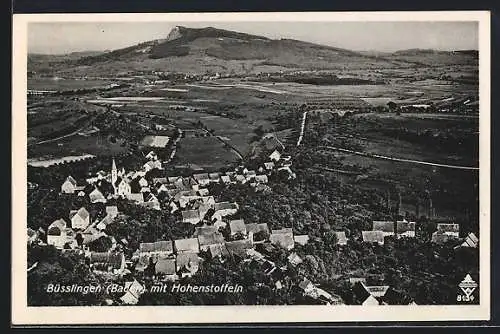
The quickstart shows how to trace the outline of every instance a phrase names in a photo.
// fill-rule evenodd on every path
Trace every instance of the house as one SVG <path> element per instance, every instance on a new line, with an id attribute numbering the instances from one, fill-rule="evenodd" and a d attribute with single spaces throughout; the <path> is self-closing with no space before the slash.
<path id="1" fill-rule="evenodd" d="M 405 220 L 401 221 L 397 221 L 396 224 L 396 233 L 398 238 L 405 237 L 414 238 L 415 236 L 415 227 L 416 223 L 414 222 L 408 222 Z"/>
<path id="2" fill-rule="evenodd" d="M 117 206 L 106 206 L 105 210 L 107 215 L 111 216 L 111 218 L 115 218 L 118 214 L 119 212 Z"/>
<path id="3" fill-rule="evenodd" d="M 215 213 L 213 214 L 221 217 L 234 214 L 238 212 L 239 207 L 237 203 L 224 202 L 214 203 L 214 207 Z"/>
<path id="4" fill-rule="evenodd" d="M 335 232 L 334 232 L 336 236 L 337 241 L 337 245 L 338 245 L 342 246 L 347 245 L 347 239 L 346 235 L 344 231 L 337 231 Z"/>
<path id="5" fill-rule="evenodd" d="M 432 233 L 431 240 L 434 243 L 442 244 L 447 242 L 450 240 L 455 240 L 457 239 L 456 236 L 452 235 L 437 231 L 436 231 Z"/>
<path id="6" fill-rule="evenodd" d="M 230 184 L 231 182 L 231 180 L 229 176 L 227 175 L 222 175 L 221 178 L 222 183 L 226 184 Z"/>
<path id="7" fill-rule="evenodd" d="M 351 286 L 351 287 L 355 285 L 356 283 L 360 282 L 364 284 L 365 286 L 366 284 L 366 278 L 360 277 L 351 277 L 350 279 L 349 277 L 349 282 Z"/>
<path id="8" fill-rule="evenodd" d="M 442 233 L 451 237 L 455 238 L 459 238 L 459 224 L 451 223 L 438 223 L 437 226 L 437 232 Z"/>
<path id="9" fill-rule="evenodd" d="M 287 179 L 289 180 L 294 179 L 296 178 L 296 174 L 291 170 L 289 166 L 278 167 L 278 172 L 286 173 Z"/>
<path id="10" fill-rule="evenodd" d="M 477 237 L 474 233 L 469 233 L 462 244 L 457 247 L 464 247 L 477 248 L 478 246 L 479 241 Z"/>
<path id="11" fill-rule="evenodd" d="M 161 184 L 158 188 L 157 190 L 158 194 L 163 192 L 167 192 L 169 191 L 169 187 L 165 184 Z"/>
<path id="12" fill-rule="evenodd" d="M 152 170 L 157 169 L 161 170 L 162 168 L 162 166 L 161 161 L 157 160 L 150 160 L 143 165 L 143 168 L 146 173 Z"/>
<path id="13" fill-rule="evenodd" d="M 265 223 L 251 223 L 245 225 L 248 236 L 251 241 L 255 243 L 266 242 L 264 241 L 269 240 L 269 234 L 270 236 L 268 225 Z"/>
<path id="14" fill-rule="evenodd" d="M 157 259 L 157 260 L 155 264 L 155 271 L 156 275 L 161 276 L 163 276 L 166 280 L 173 281 L 177 280 L 178 278 L 176 264 L 176 259 L 162 256 Z"/>
<path id="15" fill-rule="evenodd" d="M 220 216 L 214 216 L 216 217 L 212 217 L 212 220 L 213 226 L 217 227 L 218 229 L 222 229 L 226 228 L 227 224 L 225 221 L 224 222 Z"/>
<path id="16" fill-rule="evenodd" d="M 209 195 L 209 190 L 205 188 L 201 188 L 203 189 L 198 189 L 197 191 L 198 195 L 204 197 Z"/>
<path id="17" fill-rule="evenodd" d="M 264 168 L 269 171 L 270 170 L 272 170 L 275 166 L 274 162 L 270 161 L 272 162 L 265 162 L 264 164 Z"/>
<path id="18" fill-rule="evenodd" d="M 307 244 L 309 240 L 309 236 L 307 235 L 294 235 L 294 242 L 302 246 Z"/>
<path id="19" fill-rule="evenodd" d="M 179 208 L 175 202 L 170 202 L 170 204 L 168 205 L 170 209 L 170 213 L 173 213 L 177 211 L 178 209 L 179 211 Z"/>
<path id="20" fill-rule="evenodd" d="M 148 181 L 143 177 L 141 177 L 138 182 L 139 186 L 142 187 L 147 187 L 148 185 Z"/>
<path id="21" fill-rule="evenodd" d="M 123 197 L 127 197 L 131 192 L 130 180 L 127 178 L 119 178 L 115 184 L 115 194 L 116 194 Z"/>
<path id="22" fill-rule="evenodd" d="M 146 243 L 140 243 L 139 248 L 139 252 L 140 256 L 145 256 L 145 255 L 149 256 L 158 257 L 165 257 L 173 254 L 173 241 L 156 241 L 158 242 Z"/>
<path id="23" fill-rule="evenodd" d="M 199 246 L 198 239 L 196 238 L 189 238 L 187 239 L 179 239 L 174 242 L 175 247 L 177 254 L 186 253 L 190 253 L 188 252 L 195 253 L 199 253 Z"/>
<path id="24" fill-rule="evenodd" d="M 342 305 L 343 303 L 341 297 L 337 296 L 338 295 L 334 296 L 333 295 L 318 287 L 313 286 L 312 289 L 309 284 L 307 291 L 304 291 L 304 295 L 314 299 L 318 302 L 320 302 L 327 305 Z"/>
<path id="25" fill-rule="evenodd" d="M 168 183 L 174 185 L 178 188 L 180 188 L 184 187 L 183 180 L 184 179 L 180 176 L 169 176 L 171 177 L 167 177 L 168 181 Z"/>
<path id="26" fill-rule="evenodd" d="M 139 204 L 144 203 L 144 194 L 142 193 L 130 193 L 126 195 L 126 198 L 130 201 L 132 201 Z"/>
<path id="27" fill-rule="evenodd" d="M 181 191 L 177 192 L 174 197 L 174 201 L 178 202 L 181 208 L 185 208 L 189 202 L 190 203 L 193 200 L 200 198 L 201 196 L 198 195 L 196 191 L 192 190 L 184 190 L 186 191 Z"/>
<path id="28" fill-rule="evenodd" d="M 221 260 L 223 260 L 223 258 L 229 256 L 229 253 L 225 245 L 226 244 L 214 244 L 209 246 L 209 252 L 211 257 L 214 258 L 218 258 Z"/>
<path id="29" fill-rule="evenodd" d="M 354 297 L 355 302 L 354 303 L 358 305 L 367 306 L 379 306 L 380 304 L 379 300 L 369 292 L 366 286 L 363 282 L 356 282 L 352 288 L 352 293 Z"/>
<path id="30" fill-rule="evenodd" d="M 182 278 L 187 277 L 191 277 L 198 272 L 200 263 L 200 259 L 196 253 L 192 253 L 188 252 L 189 253 L 182 253 L 177 255 L 176 260 L 176 268 Z"/>
<path id="31" fill-rule="evenodd" d="M 130 172 L 132 173 L 128 175 L 128 178 L 132 180 L 143 177 L 147 174 L 146 173 L 145 171 L 137 171 L 133 172 Z"/>
<path id="32" fill-rule="evenodd" d="M 304 295 L 308 295 L 312 293 L 314 291 L 315 287 L 309 279 L 304 278 L 298 285 L 301 290 L 302 290 Z"/>
<path id="33" fill-rule="evenodd" d="M 150 151 L 146 156 L 146 159 L 152 160 L 156 160 L 158 159 L 157 155 L 154 151 Z"/>
<path id="34" fill-rule="evenodd" d="M 246 180 L 249 181 L 254 180 L 257 174 L 256 173 L 254 170 L 251 170 L 247 171 L 244 175 Z M 267 179 L 267 176 L 266 177 Z"/>
<path id="35" fill-rule="evenodd" d="M 275 162 L 280 160 L 281 156 L 280 152 L 276 150 L 274 150 L 269 156 L 269 157 L 272 161 L 276 161 Z"/>
<path id="36" fill-rule="evenodd" d="M 224 238 L 222 234 L 218 230 L 215 226 L 205 226 L 196 228 L 195 236 L 197 236 L 199 245 L 201 251 L 208 251 L 211 245 L 224 244 Z"/>
<path id="37" fill-rule="evenodd" d="M 294 266 L 296 266 L 302 263 L 304 261 L 295 253 L 291 253 L 287 258 L 290 263 Z"/>
<path id="38" fill-rule="evenodd" d="M 61 192 L 69 194 L 70 193 L 74 193 L 77 187 L 77 183 L 75 179 L 71 176 L 68 176 L 61 186 Z"/>
<path id="39" fill-rule="evenodd" d="M 71 210 L 69 215 L 71 222 L 71 227 L 74 229 L 79 229 L 83 230 L 87 228 L 90 224 L 90 215 L 88 211 L 83 207 L 78 210 Z"/>
<path id="40" fill-rule="evenodd" d="M 183 223 L 197 224 L 199 223 L 201 219 L 198 210 L 184 210 L 186 211 L 182 211 L 182 219 Z"/>
<path id="41" fill-rule="evenodd" d="M 247 234 L 246 226 L 245 225 L 244 220 L 241 219 L 237 220 L 231 220 L 229 223 L 231 237 L 239 234 L 243 236 L 246 236 Z"/>
<path id="42" fill-rule="evenodd" d="M 144 197 L 144 202 L 143 204 L 147 207 L 151 209 L 158 210 L 160 210 L 160 203 L 158 199 L 154 194 L 150 193 L 146 193 L 143 197 Z"/>
<path id="43" fill-rule="evenodd" d="M 409 305 L 413 302 L 411 297 L 405 294 L 401 291 L 396 290 L 392 288 L 390 286 L 382 298 L 381 296 L 382 303 L 385 305 Z"/>
<path id="44" fill-rule="evenodd" d="M 394 231 L 394 223 L 391 221 L 373 221 L 373 226 L 372 231 L 379 231 L 383 232 L 384 237 L 388 236 L 392 236 L 395 234 Z"/>
<path id="45" fill-rule="evenodd" d="M 266 175 L 256 175 L 254 181 L 255 179 L 255 182 L 263 184 L 268 183 L 268 176 Z"/>
<path id="46" fill-rule="evenodd" d="M 79 191 L 77 195 L 79 197 L 83 197 L 87 194 L 83 191 Z"/>
<path id="47" fill-rule="evenodd" d="M 363 242 L 375 243 L 375 242 L 382 246 L 383 244 L 384 246 L 384 233 L 381 231 L 362 231 L 362 236 Z"/>
<path id="48" fill-rule="evenodd" d="M 96 188 L 89 194 L 89 198 L 92 204 L 93 203 L 106 203 L 107 201 L 103 194 L 98 190 L 100 189 Z"/>
<path id="49" fill-rule="evenodd" d="M 247 255 L 246 249 L 252 249 L 253 245 L 251 241 L 247 239 L 242 239 L 244 240 L 229 241 L 225 243 L 226 248 L 229 253 L 229 254 L 238 256 L 241 258 L 245 258 Z"/>
<path id="50" fill-rule="evenodd" d="M 247 180 L 245 176 L 239 174 L 238 173 L 235 177 L 236 182 L 242 184 L 246 183 Z"/>
<path id="51" fill-rule="evenodd" d="M 200 221 L 204 219 L 205 219 L 205 217 L 209 211 L 213 206 L 210 204 L 198 203 L 198 208 L 197 208 L 200 219 Z"/>
<path id="52" fill-rule="evenodd" d="M 264 255 L 257 251 L 252 248 L 245 250 L 248 257 L 257 262 L 261 263 L 266 260 L 265 259 Z"/>
<path id="53" fill-rule="evenodd" d="M 47 244 L 52 245 L 59 249 L 63 249 L 67 245 L 72 248 L 76 247 L 77 245 L 74 232 L 71 228 L 68 228 L 66 222 L 62 219 L 60 219 L 55 221 L 48 227 L 47 232 Z"/>
<path id="54" fill-rule="evenodd" d="M 108 213 L 96 226 L 96 228 L 99 230 L 105 230 L 107 226 L 113 223 L 114 222 L 113 220 L 114 218 L 109 214 Z"/>
<path id="55" fill-rule="evenodd" d="M 291 228 L 284 228 L 280 230 L 272 230 L 270 237 L 271 244 L 278 246 L 287 250 L 290 250 L 294 248 L 294 242 L 293 233 Z"/>
<path id="56" fill-rule="evenodd" d="M 195 191 L 198 191 L 199 189 L 199 185 L 197 181 L 192 177 L 186 177 L 182 179 L 182 185 L 183 183 L 184 187 L 189 188 Z"/>
<path id="57" fill-rule="evenodd" d="M 193 177 L 200 186 L 205 186 L 209 184 L 210 182 L 209 174 L 207 173 L 200 173 L 198 174 L 193 174 Z"/>
<path id="58" fill-rule="evenodd" d="M 209 173 L 209 176 L 210 182 L 215 183 L 221 182 L 220 181 L 220 173 L 214 172 L 216 173 Z"/>
<path id="59" fill-rule="evenodd" d="M 146 269 L 151 267 L 152 262 L 154 262 L 153 258 L 148 255 L 141 255 L 136 252 L 135 254 L 134 252 L 134 257 L 138 256 L 137 257 L 138 259 L 136 263 L 135 264 L 134 270 L 138 272 L 144 272 Z"/>
<path id="60" fill-rule="evenodd" d="M 144 286 L 140 284 L 137 280 L 133 279 L 135 280 L 131 282 L 126 282 L 124 287 L 124 291 L 126 291 L 125 295 L 124 295 L 119 299 L 125 304 L 134 305 L 138 303 L 140 297 L 145 291 L 146 290 Z"/>
<path id="61" fill-rule="evenodd" d="M 81 233 L 77 233 L 83 238 L 83 245 L 87 245 L 103 237 L 107 237 L 106 233 L 100 231 L 95 227 L 91 225 Z"/>
<path id="62" fill-rule="evenodd" d="M 88 257 L 90 261 L 90 269 L 95 273 L 102 273 L 117 274 L 119 275 L 123 273 L 126 267 L 125 261 L 125 257 L 123 252 L 90 252 Z"/>
<path id="63" fill-rule="evenodd" d="M 164 177 L 160 177 L 158 178 L 153 178 L 152 180 L 153 186 L 154 184 L 157 188 L 158 187 L 162 185 L 165 185 L 169 183 L 168 180 L 168 178 Z"/>

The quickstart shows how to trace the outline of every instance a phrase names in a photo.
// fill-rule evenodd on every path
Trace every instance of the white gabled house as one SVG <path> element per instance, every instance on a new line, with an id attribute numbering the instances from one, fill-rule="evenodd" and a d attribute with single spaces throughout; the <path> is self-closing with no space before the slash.
<path id="1" fill-rule="evenodd" d="M 64 193 L 74 193 L 77 187 L 77 183 L 75 179 L 71 176 L 68 176 L 64 182 L 61 186 L 61 192 Z"/>
<path id="2" fill-rule="evenodd" d="M 78 210 L 71 210 L 70 213 L 71 224 L 73 229 L 79 229 L 83 230 L 87 228 L 90 224 L 90 215 L 88 211 L 83 207 Z"/>

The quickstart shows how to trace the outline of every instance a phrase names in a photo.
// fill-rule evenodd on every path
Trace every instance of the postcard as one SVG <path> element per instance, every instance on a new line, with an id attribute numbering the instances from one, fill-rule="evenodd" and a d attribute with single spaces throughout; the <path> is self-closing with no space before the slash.
<path id="1" fill-rule="evenodd" d="M 486 11 L 443 11 L 439 12 L 370 12 L 103 14 L 16 14 L 13 18 L 12 202 L 12 323 L 16 325 L 44 325 L 260 323 L 454 321 L 490 319 L 490 14 Z"/>

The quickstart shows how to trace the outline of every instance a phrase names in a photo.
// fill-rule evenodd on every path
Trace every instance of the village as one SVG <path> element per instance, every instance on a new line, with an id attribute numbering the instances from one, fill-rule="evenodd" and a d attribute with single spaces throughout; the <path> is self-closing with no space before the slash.
<path id="1" fill-rule="evenodd" d="M 148 277 L 155 284 L 188 280 L 199 272 L 206 261 L 239 261 L 256 263 L 264 274 L 272 277 L 276 290 L 283 289 L 282 280 L 288 269 L 299 267 L 303 260 L 294 250 L 295 245 L 307 245 L 310 236 L 294 233 L 293 228 L 270 229 L 267 223 L 247 223 L 242 219 L 233 219 L 241 203 L 231 202 L 217 202 L 208 189 L 213 184 L 227 185 L 236 184 L 245 185 L 257 192 L 273 191 L 268 177 L 278 172 L 290 181 L 297 177 L 292 168 L 292 157 L 279 150 L 274 150 L 267 156 L 267 160 L 256 170 L 250 170 L 241 164 L 227 172 L 196 173 L 189 176 L 164 175 L 162 163 L 154 151 L 148 152 L 142 170 L 127 172 L 112 159 L 109 172 L 101 170 L 94 176 L 87 178 L 84 184 L 79 184 L 70 174 L 60 186 L 60 193 L 88 199 L 90 206 L 105 206 L 105 211 L 91 216 L 91 207 L 82 207 L 51 223 L 46 231 L 28 229 L 28 243 L 55 247 L 63 252 L 75 252 L 85 256 L 92 273 L 113 279 L 126 279 L 127 290 L 119 299 L 108 300 L 109 305 L 133 305 L 139 302 L 141 292 L 145 291 L 144 278 Z M 108 233 L 108 226 L 116 224 L 122 217 L 116 205 L 108 205 L 108 201 L 120 198 L 149 210 L 164 211 L 176 216 L 181 223 L 195 225 L 195 233 L 188 238 L 140 243 L 138 249 L 130 249 L 127 238 L 117 239 Z M 350 280 L 357 304 L 366 305 L 414 304 L 415 302 L 388 285 L 368 285 L 363 278 L 352 277 Z M 404 219 L 395 221 L 373 221 L 372 230 L 362 231 L 362 242 L 382 246 L 387 237 L 406 238 L 415 238 L 415 222 Z M 341 297 L 316 285 L 302 272 L 301 278 L 295 282 L 298 291 L 315 303 L 330 305 L 345 304 Z M 460 237 L 460 225 L 453 223 L 439 223 L 432 235 L 432 242 L 439 244 L 455 239 L 458 247 L 478 247 L 478 239 L 472 232 L 464 239 Z M 287 251 L 288 265 L 279 267 L 268 257 L 276 249 Z M 89 245 L 103 237 L 112 241 L 108 250 L 99 252 L 90 250 Z M 336 247 L 345 247 L 349 241 L 344 231 L 334 231 Z M 36 268 L 36 262 L 29 270 Z"/>

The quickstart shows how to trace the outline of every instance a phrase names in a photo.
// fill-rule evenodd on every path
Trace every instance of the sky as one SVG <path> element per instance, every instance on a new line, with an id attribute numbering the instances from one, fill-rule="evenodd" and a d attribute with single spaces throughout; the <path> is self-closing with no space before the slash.
<path id="1" fill-rule="evenodd" d="M 150 40 L 165 38 L 173 27 L 179 25 L 193 28 L 212 27 L 259 35 L 274 39 L 290 38 L 342 48 L 358 51 L 374 51 L 389 52 L 414 48 L 444 50 L 478 49 L 478 22 L 472 22 L 373 22 L 241 22 L 171 22 L 56 22 L 52 23 L 46 22 L 30 23 L 28 29 L 28 49 L 29 53 L 61 54 L 79 51 L 100 51 L 117 49 Z"/>

